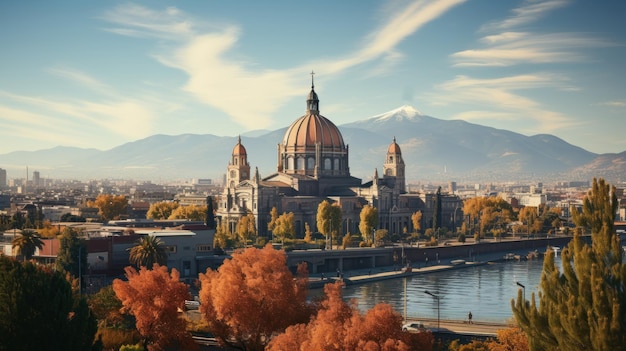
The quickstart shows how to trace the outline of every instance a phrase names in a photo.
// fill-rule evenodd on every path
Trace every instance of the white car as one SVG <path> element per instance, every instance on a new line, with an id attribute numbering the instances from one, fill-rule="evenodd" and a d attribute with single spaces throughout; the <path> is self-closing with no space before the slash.
<path id="1" fill-rule="evenodd" d="M 421 322 L 412 322 L 410 323 L 405 324 L 402 326 L 402 330 L 406 332 L 423 332 L 427 330 L 423 323 Z"/>
<path id="2" fill-rule="evenodd" d="M 185 306 L 185 310 L 195 310 L 199 309 L 200 305 L 201 304 L 197 301 L 193 300 L 185 300 L 184 304 Z"/>

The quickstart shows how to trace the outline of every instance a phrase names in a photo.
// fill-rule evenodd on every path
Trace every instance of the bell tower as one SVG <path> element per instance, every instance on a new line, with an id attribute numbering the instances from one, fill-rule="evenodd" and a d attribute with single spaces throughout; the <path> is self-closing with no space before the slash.
<path id="1" fill-rule="evenodd" d="M 241 143 L 241 137 L 239 137 L 238 142 L 235 146 L 233 150 L 229 164 L 227 168 L 226 187 L 233 188 L 242 181 L 250 179 L 250 166 L 247 160 L 247 152 L 245 148 Z"/>
<path id="2" fill-rule="evenodd" d="M 401 150 L 394 136 L 393 140 L 388 149 L 383 167 L 383 178 L 387 183 L 391 183 L 394 185 L 394 189 L 400 193 L 406 193 L 405 178 L 405 164 L 402 157 Z"/>

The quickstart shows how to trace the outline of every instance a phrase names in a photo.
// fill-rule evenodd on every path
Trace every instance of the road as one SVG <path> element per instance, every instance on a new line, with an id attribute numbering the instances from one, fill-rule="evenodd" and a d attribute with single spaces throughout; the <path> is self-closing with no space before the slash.
<path id="1" fill-rule="evenodd" d="M 439 320 L 439 329 L 437 319 L 421 319 L 420 321 L 424 323 L 426 327 L 435 332 L 460 334 L 465 335 L 488 336 L 496 336 L 498 330 L 510 328 L 507 324 L 502 323 L 480 322 L 467 323 L 467 321 L 457 320 Z"/>

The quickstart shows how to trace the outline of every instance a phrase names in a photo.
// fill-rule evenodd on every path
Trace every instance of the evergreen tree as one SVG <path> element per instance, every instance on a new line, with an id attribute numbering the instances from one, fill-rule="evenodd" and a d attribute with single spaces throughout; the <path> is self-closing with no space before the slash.
<path id="1" fill-rule="evenodd" d="M 79 233 L 72 228 L 66 227 L 61 234 L 59 241 L 59 250 L 57 255 L 56 264 L 57 270 L 70 273 L 74 277 L 78 277 L 82 273 L 87 272 L 88 266 L 88 259 L 87 261 L 88 251 L 86 245 L 79 237 Z"/>
<path id="2" fill-rule="evenodd" d="M 148 269 L 152 269 L 153 265 L 156 263 L 160 265 L 164 265 L 167 263 L 168 255 L 164 244 L 158 237 L 146 235 L 138 240 L 137 245 L 128 249 L 129 253 L 129 261 L 138 267 L 145 267 Z"/>
<path id="3" fill-rule="evenodd" d="M 442 217 L 441 219 L 442 213 L 441 192 L 441 187 L 439 187 L 436 193 L 434 208 L 435 208 L 433 215 L 432 222 L 432 226 L 433 230 L 436 230 L 441 227 L 442 223 Z"/>
<path id="4" fill-rule="evenodd" d="M 214 210 L 213 200 L 211 196 L 208 196 L 206 200 L 207 208 L 206 220 L 206 224 L 209 229 L 216 229 L 217 224 L 216 223 L 215 217 Z"/>
<path id="5" fill-rule="evenodd" d="M 592 188 L 586 196 L 583 202 L 582 212 L 573 211 L 573 218 L 577 226 L 590 228 L 591 232 L 591 246 L 585 242 L 577 233 L 570 244 L 562 252 L 562 273 L 555 265 L 554 254 L 550 249 L 544 263 L 538 307 L 533 294 L 530 302 L 523 299 L 521 290 L 516 301 L 512 301 L 513 312 L 518 323 L 528 336 L 531 350 L 625 350 L 626 343 L 626 266 L 623 262 L 622 249 L 614 228 L 614 222 L 617 205 L 615 187 L 611 187 L 602 179 L 594 179 Z"/>
<path id="6" fill-rule="evenodd" d="M 9 257 L 0 256 L 0 351 L 9 350 L 13 351 L 28 350 L 74 350 L 78 351 L 89 350 L 92 344 L 97 327 L 96 320 L 92 315 L 85 300 L 74 293 L 69 282 L 65 278 L 63 273 L 51 270 L 49 266 L 42 266 L 29 262 L 21 263 Z"/>

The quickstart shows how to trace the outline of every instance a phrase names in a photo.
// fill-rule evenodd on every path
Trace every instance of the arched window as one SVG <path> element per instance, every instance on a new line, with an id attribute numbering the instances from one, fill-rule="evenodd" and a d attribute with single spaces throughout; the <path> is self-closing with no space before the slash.
<path id="1" fill-rule="evenodd" d="M 238 165 L 238 158 L 235 157 L 234 160 L 234 165 Z"/>
<path id="2" fill-rule="evenodd" d="M 334 160 L 334 165 L 333 169 L 335 170 L 339 170 L 340 168 L 339 163 L 340 165 L 339 159 L 337 158 L 335 159 Z"/>
<path id="3" fill-rule="evenodd" d="M 307 160 L 307 169 L 314 169 L 315 165 L 315 159 L 313 157 L 309 157 Z"/>
<path id="4" fill-rule="evenodd" d="M 304 158 L 300 157 L 297 160 L 297 169 L 300 170 L 304 170 L 305 168 L 305 162 Z"/>
<path id="5" fill-rule="evenodd" d="M 393 163 L 393 156 L 389 156 L 389 162 L 392 163 Z"/>
<path id="6" fill-rule="evenodd" d="M 324 170 L 330 170 L 331 168 L 331 160 L 329 158 L 325 158 L 324 161 Z"/>

